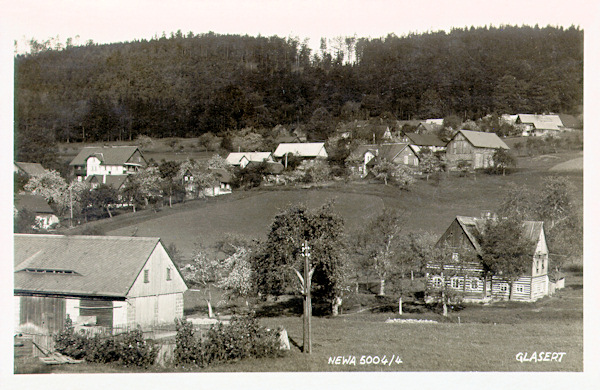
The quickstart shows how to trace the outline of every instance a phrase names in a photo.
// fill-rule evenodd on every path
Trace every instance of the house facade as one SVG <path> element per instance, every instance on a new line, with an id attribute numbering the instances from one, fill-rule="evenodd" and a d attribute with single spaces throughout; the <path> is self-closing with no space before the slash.
<path id="1" fill-rule="evenodd" d="M 238 166 L 243 169 L 251 162 L 272 162 L 274 161 L 272 153 L 268 152 L 232 152 L 227 156 L 226 160 L 230 165 L 234 166 Z"/>
<path id="2" fill-rule="evenodd" d="M 551 135 L 555 136 L 563 130 L 563 124 L 559 115 L 548 115 L 526 114 L 518 114 L 515 124 L 521 127 L 522 131 L 522 136 L 546 136 Z"/>
<path id="3" fill-rule="evenodd" d="M 183 295 L 187 287 L 178 269 L 170 258 L 159 238 L 130 237 L 41 235 L 14 234 L 14 291 L 16 328 L 23 326 L 34 326 L 52 334 L 63 329 L 67 315 L 76 327 L 93 326 L 111 329 L 116 328 L 124 329 L 138 326 L 147 327 L 163 323 L 170 323 L 183 316 Z"/>
<path id="4" fill-rule="evenodd" d="M 112 146 L 110 147 L 85 147 L 79 153 L 70 163 L 73 174 L 81 181 L 92 175 L 102 176 L 121 175 L 127 175 L 136 173 L 147 166 L 147 162 L 138 147 L 134 146 Z"/>
<path id="5" fill-rule="evenodd" d="M 486 168 L 493 166 L 493 155 L 499 149 L 509 150 L 509 147 L 494 133 L 488 133 L 466 130 L 459 130 L 446 145 L 446 157 L 449 163 L 455 165 L 460 161 L 468 161 L 473 169 Z"/>
<path id="6" fill-rule="evenodd" d="M 481 253 L 477 236 L 483 229 L 486 221 L 485 217 L 479 218 L 457 216 L 435 245 L 439 247 L 446 246 L 456 251 L 451 258 L 457 262 L 442 265 L 431 263 L 427 265 L 426 281 L 428 291 L 434 291 L 445 286 L 449 290 L 461 295 L 465 301 L 476 302 L 484 302 L 494 300 L 511 300 L 532 302 L 550 294 L 550 284 L 548 274 L 548 250 L 542 221 L 527 221 L 523 223 L 523 236 L 531 242 L 531 263 L 527 272 L 512 282 L 512 295 L 511 291 L 511 282 L 499 276 L 486 275 L 483 266 L 477 257 Z M 469 261 L 461 261 L 460 257 L 470 253 Z"/>
<path id="7" fill-rule="evenodd" d="M 35 215 L 35 222 L 34 229 L 42 229 L 46 230 L 53 227 L 59 223 L 59 219 L 54 212 L 44 197 L 40 195 L 26 194 L 18 194 L 15 197 L 14 213 L 17 214 L 25 210 L 29 211 Z"/>
<path id="8" fill-rule="evenodd" d="M 419 165 L 419 161 L 418 152 L 410 145 L 406 143 L 385 143 L 387 144 L 371 145 L 360 145 L 354 153 L 361 156 L 361 162 L 358 168 L 360 174 L 366 176 L 369 172 L 371 167 L 375 165 L 378 161 L 385 160 L 397 164 L 401 164 L 409 166 L 416 167 Z"/>

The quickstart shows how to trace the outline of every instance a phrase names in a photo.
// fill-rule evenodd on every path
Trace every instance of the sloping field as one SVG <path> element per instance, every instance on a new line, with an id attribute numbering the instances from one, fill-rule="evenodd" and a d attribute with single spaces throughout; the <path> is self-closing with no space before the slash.
<path id="1" fill-rule="evenodd" d="M 379 196 L 351 193 L 337 193 L 314 190 L 296 190 L 294 191 L 272 191 L 260 193 L 249 197 L 226 202 L 216 202 L 208 204 L 197 202 L 198 207 L 184 212 L 171 214 L 144 221 L 138 224 L 113 230 L 105 229 L 106 234 L 117 235 L 160 236 L 166 245 L 174 243 L 180 251 L 188 254 L 192 252 L 196 243 L 209 247 L 222 238 L 228 233 L 242 235 L 251 238 L 261 238 L 265 237 L 276 214 L 293 204 L 304 203 L 311 208 L 317 207 L 330 200 L 334 201 L 334 209 L 345 219 L 348 230 L 360 226 L 361 222 L 381 213 L 383 202 Z"/>
<path id="2" fill-rule="evenodd" d="M 583 157 L 574 159 L 556 165 L 549 169 L 549 171 L 554 172 L 583 172 Z"/>

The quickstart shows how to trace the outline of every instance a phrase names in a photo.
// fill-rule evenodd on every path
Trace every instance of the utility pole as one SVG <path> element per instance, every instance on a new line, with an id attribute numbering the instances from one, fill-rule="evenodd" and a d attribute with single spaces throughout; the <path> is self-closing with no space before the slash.
<path id="1" fill-rule="evenodd" d="M 300 272 L 294 269 L 300 281 L 302 291 L 304 304 L 303 307 L 303 352 L 311 354 L 311 322 L 312 310 L 310 290 L 311 288 L 311 281 L 315 268 L 309 265 L 311 255 L 310 252 L 310 247 L 307 242 L 302 243 L 301 255 L 304 259 L 304 276 L 301 275 Z"/>
<path id="2" fill-rule="evenodd" d="M 73 225 L 73 211 L 72 194 L 72 186 L 69 186 L 70 204 L 70 226 L 72 229 Z"/>

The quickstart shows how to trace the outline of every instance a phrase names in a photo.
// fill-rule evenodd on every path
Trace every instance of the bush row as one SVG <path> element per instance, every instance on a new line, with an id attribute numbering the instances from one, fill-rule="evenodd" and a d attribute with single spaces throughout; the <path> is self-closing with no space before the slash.
<path id="1" fill-rule="evenodd" d="M 124 366 L 136 366 L 146 368 L 153 364 L 158 353 L 158 347 L 154 345 L 153 340 L 145 340 L 142 331 L 139 329 L 111 336 L 99 335 L 90 336 L 82 332 L 76 333 L 69 317 L 67 320 L 65 327 L 55 338 L 55 347 L 56 351 L 76 359 L 84 359 L 89 362 L 108 363 L 115 362 Z"/>
<path id="2" fill-rule="evenodd" d="M 278 332 L 274 330 L 269 330 L 259 325 L 257 320 L 253 315 L 233 316 L 229 325 L 221 323 L 212 325 L 203 337 L 197 337 L 191 323 L 184 320 L 176 320 L 176 347 L 174 351 L 174 364 L 179 366 L 188 365 L 194 365 L 202 367 L 214 363 L 235 361 L 251 357 L 257 358 L 278 356 L 280 353 Z"/>

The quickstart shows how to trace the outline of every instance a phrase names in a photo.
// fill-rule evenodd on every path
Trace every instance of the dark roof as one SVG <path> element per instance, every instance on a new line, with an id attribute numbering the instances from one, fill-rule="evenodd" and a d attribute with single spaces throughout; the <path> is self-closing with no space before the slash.
<path id="1" fill-rule="evenodd" d="M 279 162 L 262 162 L 266 165 L 266 169 L 268 173 L 273 174 L 280 174 L 284 169 L 284 165 Z M 246 168 L 248 168 L 262 164 L 263 163 L 255 162 L 251 162 L 247 164 Z"/>
<path id="2" fill-rule="evenodd" d="M 441 125 L 436 124 L 432 123 L 421 122 L 418 127 L 420 127 L 424 128 L 427 133 L 433 133 L 437 132 L 444 127 Z"/>
<path id="3" fill-rule="evenodd" d="M 75 158 L 71 161 L 70 165 L 85 165 L 87 160 L 91 156 L 96 156 L 106 165 L 121 165 L 126 164 L 136 151 L 140 151 L 137 146 L 112 146 L 110 147 L 84 147 Z"/>
<path id="4" fill-rule="evenodd" d="M 129 175 L 89 175 L 85 180 L 90 183 L 94 183 L 105 184 L 117 190 L 124 184 L 127 179 Z"/>
<path id="5" fill-rule="evenodd" d="M 478 233 L 482 232 L 485 224 L 485 220 L 480 218 L 459 216 L 455 218 L 471 242 L 478 253 L 479 253 L 481 249 L 477 237 Z M 523 221 L 523 235 L 525 239 L 530 241 L 536 245 L 543 229 L 543 221 Z"/>
<path id="6" fill-rule="evenodd" d="M 14 283 L 14 291 L 81 296 L 126 297 L 130 289 L 152 253 L 160 241 L 160 238 L 130 237 L 85 236 L 42 235 L 32 234 L 14 234 L 14 241 Z M 64 273 L 36 272 L 29 272 L 25 269 L 57 271 Z"/>
<path id="7" fill-rule="evenodd" d="M 411 144 L 418 146 L 428 146 L 445 147 L 446 143 L 433 134 L 425 134 L 409 133 L 404 134 L 411 140 Z"/>
<path id="8" fill-rule="evenodd" d="M 225 169 L 221 168 L 217 168 L 215 169 L 211 169 L 211 172 L 214 173 L 218 180 L 223 183 L 231 183 L 232 179 L 232 175 Z"/>
<path id="9" fill-rule="evenodd" d="M 45 198 L 40 195 L 26 194 L 19 194 L 15 196 L 15 207 L 20 211 L 26 209 L 31 212 L 38 213 L 43 213 L 54 214 L 54 212 L 47 202 Z"/>
<path id="10" fill-rule="evenodd" d="M 570 128 L 577 128 L 580 126 L 580 122 L 572 115 L 566 114 L 558 114 L 562 123 L 563 127 Z"/>
<path id="11" fill-rule="evenodd" d="M 47 171 L 42 165 L 38 163 L 17 162 L 13 163 L 22 171 L 29 176 L 32 176 L 41 175 L 47 172 Z"/>
<path id="12" fill-rule="evenodd" d="M 508 150 L 510 148 L 494 133 L 489 133 L 476 131 L 466 130 L 460 130 L 453 136 L 453 140 L 458 133 L 462 134 L 473 146 L 485 148 L 504 149 Z"/>

